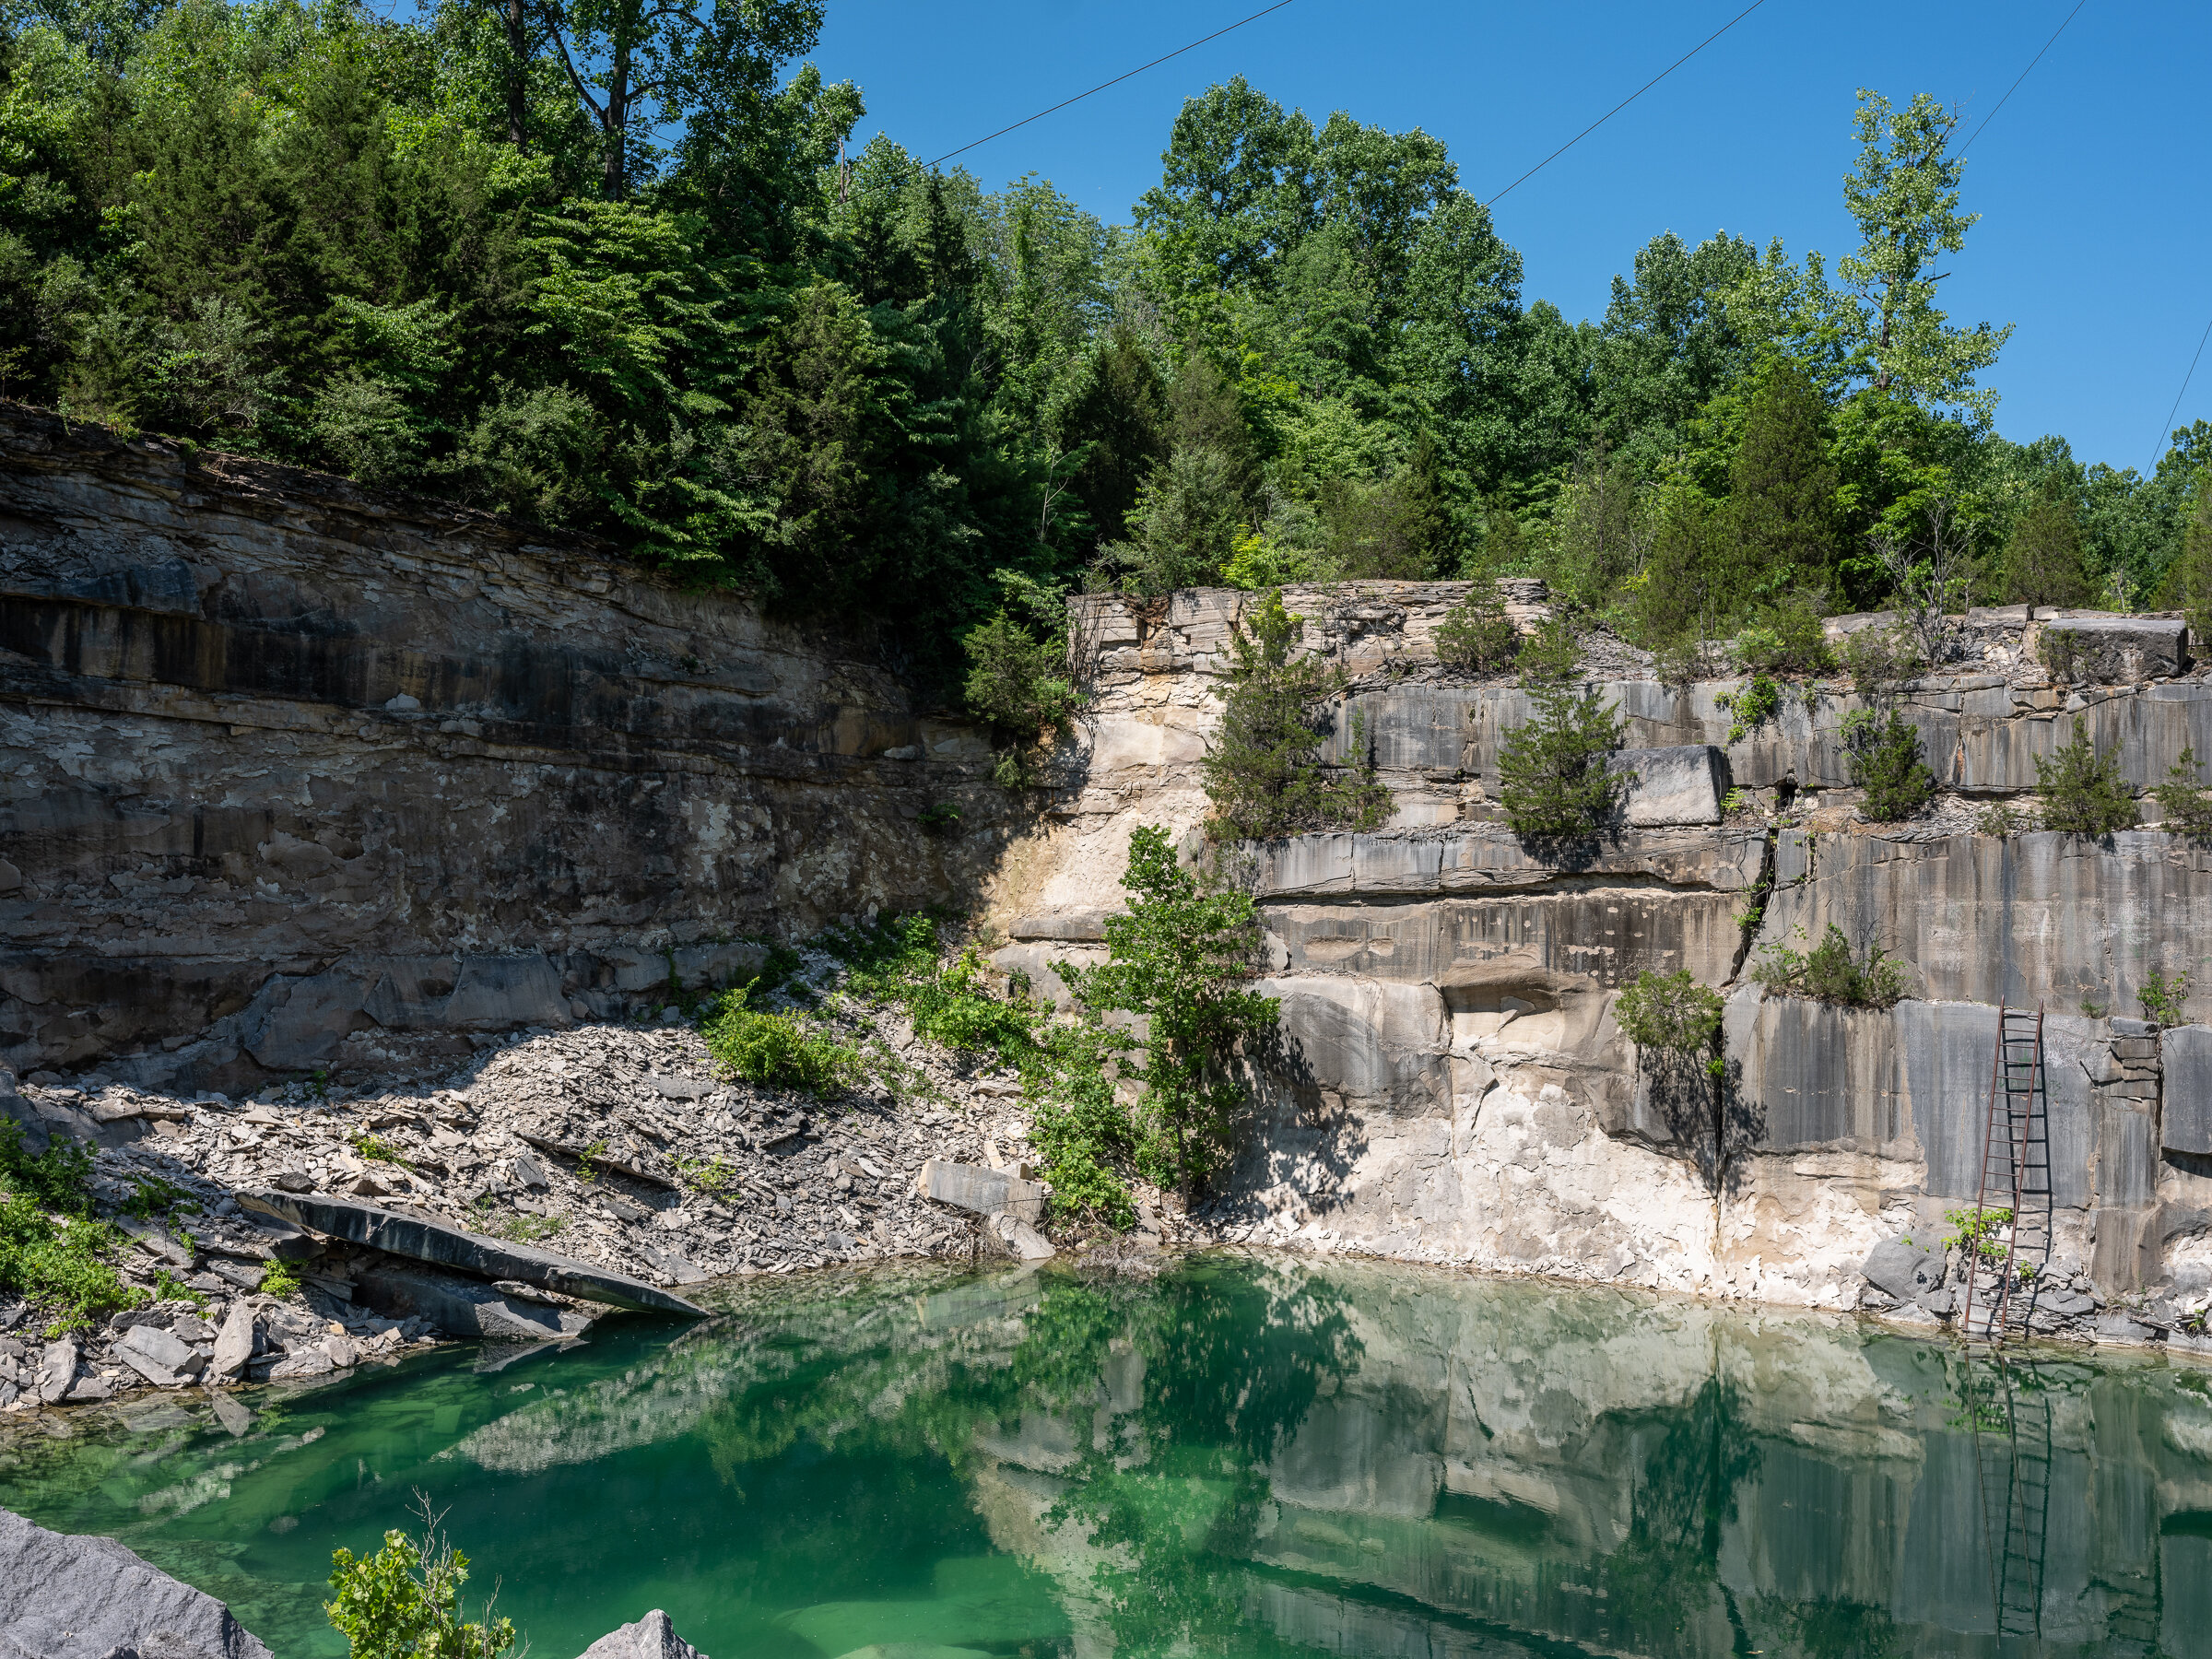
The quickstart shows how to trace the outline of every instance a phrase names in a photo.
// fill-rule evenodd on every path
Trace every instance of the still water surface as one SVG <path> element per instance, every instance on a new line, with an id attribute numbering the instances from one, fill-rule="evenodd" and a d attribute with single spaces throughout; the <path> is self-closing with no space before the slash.
<path id="1" fill-rule="evenodd" d="M 1391 1267 L 1205 1256 L 1147 1283 L 1048 1271 L 981 1278 L 910 1272 L 730 1290 L 707 1325 L 612 1324 L 565 1353 L 451 1352 L 308 1392 L 241 1395 L 256 1415 L 234 1435 L 200 1402 L 83 1417 L 66 1440 L 17 1429 L 0 1446 L 0 1502 L 58 1530 L 106 1533 L 224 1600 L 284 1658 L 344 1653 L 319 1610 L 333 1548 L 371 1549 L 424 1490 L 541 1659 L 563 1659 L 654 1605 L 712 1659 L 834 1659 L 877 1644 L 912 1644 L 900 1659 L 1130 1655 L 2041 1654 L 2212 1654 L 2212 1375 L 2177 1364 L 2042 1352 L 2004 1365 L 1822 1316 L 1736 1314 L 1691 1303 Z"/>

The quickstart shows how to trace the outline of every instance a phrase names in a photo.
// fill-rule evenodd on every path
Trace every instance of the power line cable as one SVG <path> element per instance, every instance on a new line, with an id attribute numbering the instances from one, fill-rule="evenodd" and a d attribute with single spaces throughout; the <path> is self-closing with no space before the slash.
<path id="1" fill-rule="evenodd" d="M 2169 441 L 2179 409 L 2208 341 L 2212 341 L 2212 321 L 2208 323 L 2173 405 L 2154 441 L 2154 449 L 2151 461 L 2147 470 L 2147 476 L 2155 476 L 2158 461 L 2162 457 L 2164 445 Z"/>
<path id="2" fill-rule="evenodd" d="M 981 146 L 1138 75 L 1288 6 L 1293 0 L 1280 0 L 1200 39 L 1001 129 L 945 154 L 925 165 L 933 170 L 952 158 Z"/>
<path id="3" fill-rule="evenodd" d="M 1764 4 L 1764 0 L 1753 0 L 1752 4 L 1616 106 L 1494 195 L 1484 206 L 1490 206 L 1589 135 L 1728 31 Z"/>
<path id="4" fill-rule="evenodd" d="M 2008 89 L 1959 147 L 1959 153 L 1961 157 L 2025 80 L 2086 4 L 2088 0 L 2077 0 L 2077 4 L 2039 52 Z"/>

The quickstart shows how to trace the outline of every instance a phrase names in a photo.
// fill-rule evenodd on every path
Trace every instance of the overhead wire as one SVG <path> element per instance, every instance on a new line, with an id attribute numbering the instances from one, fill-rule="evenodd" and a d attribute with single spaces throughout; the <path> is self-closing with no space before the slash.
<path id="1" fill-rule="evenodd" d="M 2173 429 L 2173 424 L 2208 340 L 2212 342 L 2212 321 L 2208 321 L 2207 325 L 2169 414 L 2155 438 L 2152 458 L 2147 469 L 2147 477 L 2155 475 L 2158 460 L 2161 458 Z"/>
<path id="2" fill-rule="evenodd" d="M 1959 153 L 1961 157 L 2005 105 L 2052 47 L 2088 1 L 2078 0 L 2077 4 L 2004 95 L 1977 125 L 1968 138 L 1959 147 Z"/>
<path id="3" fill-rule="evenodd" d="M 1589 125 L 1491 197 L 1484 206 L 1490 206 L 1594 131 L 1739 23 L 1764 4 L 1764 0 L 1753 0 L 1752 4 Z"/>
<path id="4" fill-rule="evenodd" d="M 1294 0 L 1278 0 L 1275 3 L 1194 41 L 974 141 L 942 155 L 925 165 L 934 170 L 945 161 L 997 138 L 1185 53 L 1288 6 Z"/>

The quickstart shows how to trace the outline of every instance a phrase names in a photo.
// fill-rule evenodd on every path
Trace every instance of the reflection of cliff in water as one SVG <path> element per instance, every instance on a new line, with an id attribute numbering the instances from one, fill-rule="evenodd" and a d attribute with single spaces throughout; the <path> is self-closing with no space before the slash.
<path id="1" fill-rule="evenodd" d="M 1701 1306 L 1499 1282 L 1338 1267 L 1275 1283 L 1277 1307 L 1319 1334 L 1302 1410 L 1265 1410 L 1278 1441 L 1219 1432 L 1157 1391 L 1170 1326 L 1135 1332 L 1125 1359 L 1056 1402 L 1034 1397 L 977 1441 L 989 1461 L 971 1473 L 992 1536 L 1061 1581 L 1077 1627 L 1149 1652 L 1262 1626 L 1285 1645 L 1342 1653 L 1445 1653 L 1547 1641 L 1639 1653 L 1995 1653 L 2002 1635 L 2039 1638 L 2046 1653 L 2212 1653 L 2212 1385 L 2195 1372 L 2052 1362 L 1997 1371 L 1943 1347 L 1865 1333 L 1850 1321 L 1731 1315 Z M 1260 1365 L 1252 1398 L 1275 1386 Z M 1217 1377 L 1217 1407 L 1235 1384 Z"/>
<path id="2" fill-rule="evenodd" d="M 1817 1315 L 1745 1316 L 1698 1304 L 1380 1267 L 1214 1262 L 1152 1283 L 1030 1274 L 884 1298 L 863 1286 L 811 1304 L 743 1309 L 642 1364 L 502 1417 L 454 1448 L 490 1469 L 542 1469 L 681 1434 L 700 1436 L 725 1488 L 800 1441 L 856 1454 L 949 1458 L 993 1541 L 1056 1583 L 1077 1652 L 1158 1652 L 1180 1646 L 1431 1653 L 1570 1642 L 1592 1650 L 1661 1654 L 1989 1653 L 2018 1635 L 2053 1653 L 2212 1653 L 2212 1382 L 2180 1369 L 1986 1361 Z"/>

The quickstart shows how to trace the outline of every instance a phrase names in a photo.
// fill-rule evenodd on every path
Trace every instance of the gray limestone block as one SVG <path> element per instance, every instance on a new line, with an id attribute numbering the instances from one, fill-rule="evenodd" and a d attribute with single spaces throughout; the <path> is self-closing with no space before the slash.
<path id="1" fill-rule="evenodd" d="M 1845 1008 L 1802 997 L 1766 995 L 1747 986 L 1732 994 L 1723 1015 L 1726 1052 L 1741 1066 L 1734 1081 L 1744 1126 L 1756 1147 L 1775 1151 L 1824 1147 L 1902 1154 L 1911 1119 L 1899 1078 L 1897 1022 L 1890 1011 Z"/>
<path id="2" fill-rule="evenodd" d="M 2162 1087 L 2161 1143 L 2166 1149 L 2192 1154 L 2212 1154 L 2212 1026 L 2194 1025 L 2171 1028 L 2162 1036 Z"/>
<path id="3" fill-rule="evenodd" d="M 36 1380 L 36 1391 L 41 1400 L 50 1404 L 65 1399 L 73 1385 L 81 1355 L 77 1343 L 66 1336 L 46 1344 L 41 1351 Z"/>
<path id="4" fill-rule="evenodd" d="M 356 964 L 370 985 L 362 1003 L 363 1011 L 378 1025 L 388 1030 L 430 1030 L 443 1027 L 445 1006 L 453 992 L 459 969 L 457 959 L 450 955 L 404 957 L 396 956 L 362 959 Z"/>
<path id="5" fill-rule="evenodd" d="M 13 1513 L 0 1510 L 0 1659 L 273 1659 L 270 1650 L 243 1629 L 222 1603 L 170 1577 L 113 1539 L 51 1533 Z"/>
<path id="6" fill-rule="evenodd" d="M 463 959 L 453 992 L 444 1009 L 444 1022 L 456 1030 L 500 1030 L 530 1024 L 562 1029 L 573 1023 L 557 967 L 541 953 L 514 956 L 472 956 Z M 666 970 L 664 962 L 661 981 L 665 985 Z"/>
<path id="7" fill-rule="evenodd" d="M 2053 636 L 2071 641 L 2075 653 L 2073 677 L 2102 684 L 2124 684 L 2181 673 L 2187 664 L 2187 627 L 2180 618 L 2093 615 L 2053 618 L 2043 624 L 2045 660 L 2049 661 L 2047 641 Z"/>
<path id="8" fill-rule="evenodd" d="M 419 1317 L 454 1336 L 507 1341 L 559 1340 L 581 1334 L 592 1322 L 574 1311 L 508 1297 L 483 1281 L 425 1268 L 394 1265 L 375 1267 L 357 1279 L 357 1294 L 381 1314 L 393 1318 Z"/>
<path id="9" fill-rule="evenodd" d="M 1935 1198 L 1971 1202 L 1982 1188 L 1989 1088 L 1998 1018 L 1996 1007 L 1979 1003 L 1906 1000 L 1892 1009 L 1900 1069 L 1909 1098 L 1912 1126 L 1927 1163 L 1926 1192 Z M 2091 1204 L 2090 1164 L 2098 1117 L 2085 1061 L 2091 1049 L 2101 1046 L 2094 1021 L 2079 1016 L 2051 1015 L 2045 1018 L 2047 1128 L 2052 1186 L 2057 1205 L 2083 1209 Z M 2009 1188 L 2008 1168 L 2000 1174 Z"/>
<path id="10" fill-rule="evenodd" d="M 133 1325 L 115 1344 L 116 1355 L 157 1385 L 172 1386 L 199 1371 L 205 1362 L 203 1357 L 171 1333 L 152 1325 Z"/>
<path id="11" fill-rule="evenodd" d="M 272 1070 L 308 1070 L 332 1060 L 346 1036 L 372 1023 L 362 1006 L 369 988 L 358 971 L 335 970 L 305 978 L 274 977 L 265 982 L 241 1015 L 241 1041 L 257 1063 Z"/>
<path id="12" fill-rule="evenodd" d="M 1701 744 L 1623 750 L 1615 759 L 1615 768 L 1633 777 L 1625 806 L 1625 822 L 1634 828 L 1718 824 L 1722 817 L 1721 804 L 1727 788 L 1727 761 L 1719 747 Z"/>
<path id="13" fill-rule="evenodd" d="M 247 1298 L 240 1297 L 233 1301 L 217 1338 L 208 1368 L 210 1379 L 226 1380 L 241 1377 L 256 1346 L 256 1315 Z"/>
<path id="14" fill-rule="evenodd" d="M 34 1105 L 18 1090 L 15 1072 L 0 1067 L 0 1122 L 12 1122 L 20 1126 L 22 1150 L 34 1157 L 43 1156 L 51 1143 L 51 1131 Z"/>
<path id="15" fill-rule="evenodd" d="M 2096 1187 L 2098 1204 L 2110 1207 L 2138 1207 L 2152 1203 L 2155 1194 L 2159 1156 L 2159 1138 L 2150 1111 L 2138 1109 L 2106 1091 L 2100 1100 L 2099 1149 Z"/>
<path id="16" fill-rule="evenodd" d="M 578 1659 L 709 1659 L 677 1635 L 667 1613 L 656 1608 L 634 1623 L 623 1626 L 594 1641 Z"/>
<path id="17" fill-rule="evenodd" d="M 1041 1184 L 1023 1180 L 1011 1172 L 932 1158 L 924 1162 L 916 1183 L 923 1197 L 978 1215 L 1003 1216 L 1032 1225 L 1041 1219 L 1044 1192 Z"/>
<path id="18" fill-rule="evenodd" d="M 1448 1100 L 1449 1077 L 1435 1057 L 1445 1048 L 1446 999 L 1435 986 L 1316 975 L 1266 980 L 1253 988 L 1281 1002 L 1280 1040 L 1261 1062 L 1270 1074 L 1302 1092 L 1319 1091 L 1399 1115 L 1425 1115 Z"/>
<path id="19" fill-rule="evenodd" d="M 1945 1255 L 1941 1247 L 1926 1241 L 1916 1242 L 1903 1236 L 1894 1236 L 1875 1246 L 1861 1268 L 1866 1279 L 1900 1302 L 1914 1300 L 1942 1286 L 1945 1270 Z"/>

